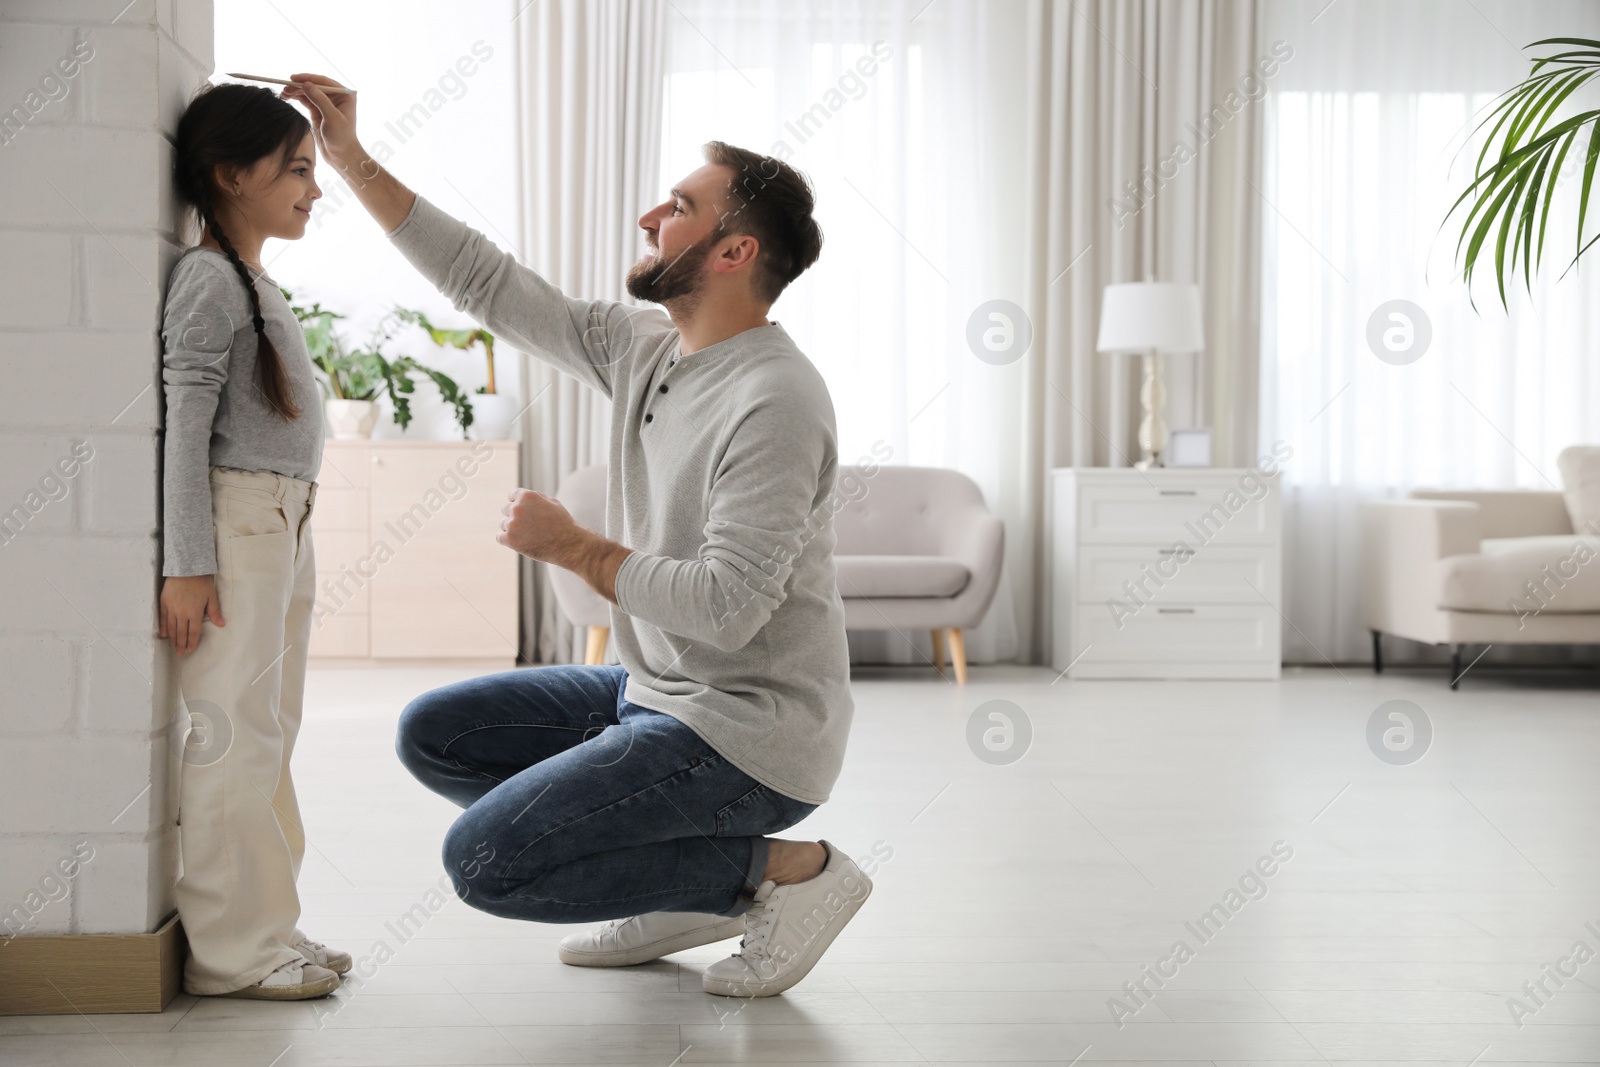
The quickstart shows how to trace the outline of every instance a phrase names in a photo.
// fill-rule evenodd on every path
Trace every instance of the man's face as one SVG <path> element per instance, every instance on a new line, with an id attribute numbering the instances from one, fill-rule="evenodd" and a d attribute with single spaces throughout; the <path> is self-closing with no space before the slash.
<path id="1" fill-rule="evenodd" d="M 669 199 L 640 217 L 639 224 L 644 231 L 648 253 L 629 269 L 626 279 L 627 292 L 634 298 L 660 303 L 698 295 L 706 284 L 706 265 L 716 246 L 725 235 L 717 225 L 724 206 L 729 177 L 724 168 L 707 163 L 674 186 Z"/>

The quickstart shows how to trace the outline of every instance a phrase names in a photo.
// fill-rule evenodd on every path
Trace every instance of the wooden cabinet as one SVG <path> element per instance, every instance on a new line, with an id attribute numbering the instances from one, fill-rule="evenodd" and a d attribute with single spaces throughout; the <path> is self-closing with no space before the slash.
<path id="1" fill-rule="evenodd" d="M 1189 469 L 1073 468 L 1052 471 L 1051 569 L 1054 668 L 1076 678 L 1278 678 L 1281 670 L 1281 562 L 1278 478 L 1250 469 Z"/>
<path id="2" fill-rule="evenodd" d="M 504 504 L 520 480 L 517 441 L 454 441 L 327 440 L 310 524 L 316 553 L 317 591 L 310 655 L 318 666 L 379 664 L 388 661 L 468 661 L 510 669 L 517 655 L 519 556 L 496 542 Z"/>

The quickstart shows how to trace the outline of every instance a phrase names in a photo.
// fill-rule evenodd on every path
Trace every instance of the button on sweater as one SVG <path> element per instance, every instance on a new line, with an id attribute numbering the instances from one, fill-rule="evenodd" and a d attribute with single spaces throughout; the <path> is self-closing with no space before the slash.
<path id="1" fill-rule="evenodd" d="M 628 677 L 623 698 L 676 717 L 755 781 L 807 804 L 825 802 L 840 771 L 853 712 L 843 611 L 833 556 L 837 449 L 833 404 L 821 375 L 777 322 L 751 329 L 687 355 L 680 355 L 678 332 L 664 310 L 569 297 L 474 230 L 418 196 L 406 219 L 387 236 L 398 250 L 459 309 L 502 338 L 605 394 L 611 401 L 606 536 L 633 550 L 616 574 L 611 634 Z"/>

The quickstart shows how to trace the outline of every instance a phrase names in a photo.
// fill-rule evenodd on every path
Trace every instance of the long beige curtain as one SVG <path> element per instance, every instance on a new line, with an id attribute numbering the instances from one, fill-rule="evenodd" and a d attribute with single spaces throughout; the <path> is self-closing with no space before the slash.
<path id="1" fill-rule="evenodd" d="M 1255 456 L 1259 381 L 1258 251 L 1263 202 L 1257 190 L 1262 126 L 1261 96 L 1282 65 L 1260 38 L 1258 0 L 1030 0 L 1030 159 L 1028 289 L 1039 359 L 1030 361 L 1024 434 L 1023 529 L 1011 529 L 1020 568 L 1032 575 L 1030 662 L 1048 663 L 1051 635 L 1046 575 L 1049 471 L 1064 466 L 1127 466 L 1136 455 L 1138 404 L 1133 363 L 1095 351 L 1101 293 L 1109 283 L 1146 280 L 1198 283 L 1202 287 L 1207 346 L 1202 356 L 1167 359 L 1168 425 L 1212 428 L 1214 465 L 1250 465 Z"/>
<path id="2" fill-rule="evenodd" d="M 663 82 L 661 68 L 666 0 L 538 0 L 517 17 L 518 95 L 522 243 L 527 263 L 570 295 L 627 301 L 623 278 L 641 249 L 638 215 L 665 195 L 658 186 Z M 524 486 L 553 494 L 561 475 L 587 464 L 606 462 L 610 403 L 599 393 L 526 354 L 521 354 L 531 405 L 521 419 Z M 521 660 L 534 663 L 581 662 L 581 638 L 555 605 L 545 565 L 523 559 Z"/>

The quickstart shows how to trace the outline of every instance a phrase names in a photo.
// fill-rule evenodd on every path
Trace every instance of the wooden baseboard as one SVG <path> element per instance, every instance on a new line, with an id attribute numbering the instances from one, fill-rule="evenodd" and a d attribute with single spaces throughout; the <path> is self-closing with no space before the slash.
<path id="1" fill-rule="evenodd" d="M 159 1012 L 179 993 L 187 945 L 175 912 L 156 932 L 140 935 L 15 936 L 0 944 L 0 1015 L 89 1014 Z"/>

